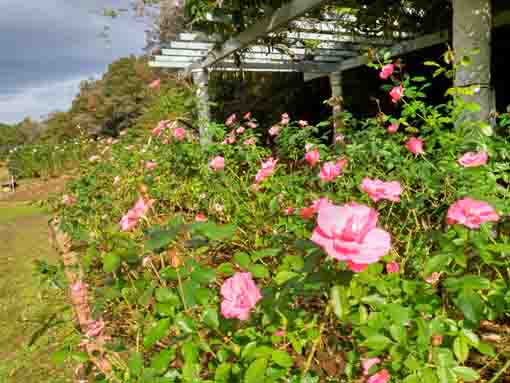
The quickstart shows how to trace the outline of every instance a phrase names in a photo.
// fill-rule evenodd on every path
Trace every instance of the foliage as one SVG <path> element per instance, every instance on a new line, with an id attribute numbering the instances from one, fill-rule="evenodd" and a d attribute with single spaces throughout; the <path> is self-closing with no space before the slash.
<path id="1" fill-rule="evenodd" d="M 354 382 L 385 368 L 394 381 L 444 383 L 477 381 L 498 371 L 498 353 L 506 345 L 487 343 L 483 323 L 508 320 L 510 298 L 506 271 L 509 266 L 509 151 L 507 143 L 486 124 L 455 124 L 460 114 L 478 107 L 448 96 L 446 104 L 430 105 L 423 101 L 430 82 L 424 77 L 411 77 L 397 64 L 383 87 L 388 91 L 402 84 L 404 91 L 399 115 L 383 115 L 360 121 L 344 112 L 342 134 L 331 147 L 321 139 L 321 126 L 305 126 L 292 121 L 278 121 L 279 133 L 271 138 L 272 148 L 260 145 L 267 126 L 255 128 L 256 121 L 248 116 L 209 126 L 215 139 L 210 145 L 200 146 L 195 133 L 188 131 L 185 140 L 177 140 L 173 124 L 160 136 L 147 137 L 144 130 L 131 130 L 95 163 L 82 163 L 82 177 L 68 186 L 67 193 L 78 200 L 70 206 L 54 201 L 66 232 L 87 244 L 81 258 L 92 293 L 95 316 L 109 319 L 105 331 L 113 337 L 109 355 L 121 350 L 124 358 L 104 381 L 143 382 Z M 354 201 L 377 209 L 380 227 L 392 234 L 392 250 L 365 270 L 354 274 L 345 263 L 329 256 L 309 239 L 316 226 L 315 217 L 303 213 L 320 196 L 340 205 Z M 227 278 L 240 271 L 250 272 L 262 295 L 246 322 L 222 316 L 220 289 Z M 489 203 L 499 214 L 498 222 L 487 222 L 474 229 L 445 221 L 450 206 L 466 196 Z M 365 177 L 401 182 L 400 202 L 372 201 L 359 185 Z M 321 163 L 346 158 L 348 163 L 331 183 L 320 180 L 318 166 L 310 167 L 304 160 L 306 143 L 319 151 Z M 140 196 L 152 204 L 149 213 L 136 216 L 137 226 L 133 231 L 119 231 L 119 220 Z M 457 161 L 466 151 L 488 151 L 489 163 L 476 167 L 461 167 Z M 424 140 L 425 154 L 412 154 L 405 145 L 412 135 Z M 271 154 L 279 159 L 261 181 L 254 180 Z M 225 169 L 213 171 L 208 162 L 219 154 L 225 159 Z M 377 357 L 380 363 L 363 372 L 361 360 Z M 399 125 L 396 133 L 390 134 L 386 129 L 390 123 Z M 434 63 L 435 71 L 444 64 Z"/>

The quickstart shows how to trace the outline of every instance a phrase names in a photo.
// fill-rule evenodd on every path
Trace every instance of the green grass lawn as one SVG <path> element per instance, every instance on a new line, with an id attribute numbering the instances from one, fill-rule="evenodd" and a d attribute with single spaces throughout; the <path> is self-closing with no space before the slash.
<path id="1" fill-rule="evenodd" d="M 41 210 L 31 206 L 9 203 L 1 203 L 0 209 L 0 322 L 2 327 L 0 333 L 0 382 L 25 383 L 37 382 L 56 383 L 71 382 L 71 367 L 67 365 L 55 365 L 52 360 L 52 354 L 65 344 L 67 334 L 73 334 L 72 317 L 69 308 L 60 289 L 41 283 L 39 277 L 35 272 L 34 261 L 41 260 L 55 264 L 58 259 L 57 255 L 49 245 L 47 217 Z"/>

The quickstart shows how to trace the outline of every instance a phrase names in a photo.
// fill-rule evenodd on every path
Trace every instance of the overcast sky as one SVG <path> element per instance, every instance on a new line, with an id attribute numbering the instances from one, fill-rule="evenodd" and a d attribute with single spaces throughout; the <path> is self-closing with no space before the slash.
<path id="1" fill-rule="evenodd" d="M 145 24 L 126 14 L 113 20 L 101 16 L 102 7 L 129 7 L 129 0 L 0 0 L 0 122 L 14 123 L 28 116 L 38 120 L 55 110 L 67 110 L 78 90 L 80 81 L 93 77 L 98 78 L 106 69 L 107 65 L 117 58 L 143 52 Z M 110 43 L 101 34 L 105 25 L 110 25 L 109 35 Z"/>

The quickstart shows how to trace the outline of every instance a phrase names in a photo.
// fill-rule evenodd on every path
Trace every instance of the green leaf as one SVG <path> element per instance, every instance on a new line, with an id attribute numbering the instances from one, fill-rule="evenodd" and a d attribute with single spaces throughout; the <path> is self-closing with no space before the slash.
<path id="1" fill-rule="evenodd" d="M 194 224 L 193 229 L 197 232 L 212 240 L 220 241 L 226 239 L 234 237 L 237 227 L 236 225 L 230 224 L 221 225 L 211 222 L 203 222 L 205 223 Z"/>
<path id="2" fill-rule="evenodd" d="M 224 362 L 219 365 L 216 369 L 215 374 L 214 381 L 220 383 L 227 381 L 229 379 L 231 370 L 232 364 L 227 362 Z"/>
<path id="3" fill-rule="evenodd" d="M 177 304 L 179 301 L 179 297 L 169 288 L 165 287 L 161 287 L 157 289 L 156 288 L 155 297 L 157 302 L 166 303 L 170 303 Z"/>
<path id="4" fill-rule="evenodd" d="M 467 359 L 469 355 L 469 346 L 467 342 L 466 338 L 465 338 L 461 336 L 457 336 L 454 341 L 453 346 L 454 353 L 457 359 L 460 363 L 464 363 Z"/>
<path id="5" fill-rule="evenodd" d="M 146 249 L 150 251 L 158 251 L 167 248 L 170 243 L 175 240 L 178 233 L 176 229 L 172 229 L 168 230 L 158 230 L 150 231 L 147 237 L 148 237 L 144 244 Z"/>
<path id="6" fill-rule="evenodd" d="M 346 295 L 343 287 L 336 285 L 331 288 L 330 295 L 330 300 L 333 307 L 333 310 L 337 317 L 341 320 L 343 319 L 350 309 L 348 299 Z"/>
<path id="7" fill-rule="evenodd" d="M 180 312 L 182 313 L 179 313 L 175 320 L 175 323 L 180 330 L 186 333 L 193 333 L 196 329 L 195 330 L 195 325 L 193 319 L 185 315 L 184 312 Z"/>
<path id="8" fill-rule="evenodd" d="M 120 266 L 121 262 L 121 258 L 118 254 L 114 252 L 111 252 L 106 254 L 103 258 L 103 271 L 107 273 L 113 272 L 117 270 Z"/>
<path id="9" fill-rule="evenodd" d="M 251 263 L 251 260 L 249 254 L 243 252 L 239 252 L 234 255 L 234 261 L 242 268 L 247 270 Z"/>
<path id="10" fill-rule="evenodd" d="M 456 304 L 463 313 L 466 320 L 472 324 L 477 324 L 482 319 L 483 315 L 484 304 L 480 296 L 476 293 L 472 291 L 468 290 L 463 290 L 458 296 L 456 300 Z"/>
<path id="11" fill-rule="evenodd" d="M 269 249 L 265 249 L 254 252 L 251 254 L 251 258 L 253 262 L 254 262 L 260 259 L 277 256 L 280 251 L 281 250 L 278 248 L 267 248 Z"/>
<path id="12" fill-rule="evenodd" d="M 192 363 L 198 360 L 199 356 L 199 350 L 196 344 L 191 340 L 183 344 L 181 351 L 183 357 L 186 362 L 191 363 Z"/>
<path id="13" fill-rule="evenodd" d="M 392 343 L 391 339 L 383 335 L 375 335 L 368 337 L 363 343 L 363 345 L 373 350 L 377 351 L 381 351 L 385 349 Z"/>
<path id="14" fill-rule="evenodd" d="M 441 66 L 437 63 L 432 61 L 426 61 L 425 60 L 424 65 L 428 66 L 432 66 L 439 67 Z"/>
<path id="15" fill-rule="evenodd" d="M 215 280 L 216 278 L 216 273 L 214 269 L 206 267 L 198 267 L 191 273 L 191 277 L 194 281 L 198 283 L 207 284 Z"/>
<path id="16" fill-rule="evenodd" d="M 234 274 L 235 272 L 234 265 L 233 267 L 232 263 L 227 262 L 219 265 L 216 270 L 220 273 L 225 275 L 230 276 Z"/>
<path id="17" fill-rule="evenodd" d="M 425 266 L 424 272 L 425 276 L 429 276 L 431 273 L 435 272 L 440 271 L 451 262 L 451 256 L 448 254 L 440 254 L 438 255 L 433 257 L 428 260 Z"/>
<path id="18" fill-rule="evenodd" d="M 161 351 L 152 358 L 150 366 L 159 374 L 163 374 L 169 367 L 170 362 L 175 358 L 176 354 L 175 349 L 167 349 Z"/>
<path id="19" fill-rule="evenodd" d="M 296 277 L 300 275 L 299 274 L 295 272 L 289 271 L 280 271 L 273 279 L 278 285 L 282 285 L 291 279 Z"/>
<path id="20" fill-rule="evenodd" d="M 267 366 L 268 361 L 264 358 L 260 358 L 251 363 L 247 370 L 245 374 L 244 381 L 246 383 L 259 383 L 264 381 L 264 377 Z"/>
<path id="21" fill-rule="evenodd" d="M 218 328 L 219 326 L 219 318 L 217 309 L 213 308 L 209 308 L 204 311 L 204 312 L 202 316 L 202 320 L 208 327 L 213 328 Z"/>
<path id="22" fill-rule="evenodd" d="M 260 265 L 260 264 L 255 265 L 251 264 L 247 269 L 256 278 L 266 278 L 270 276 L 270 273 L 268 269 L 264 265 Z"/>
<path id="23" fill-rule="evenodd" d="M 130 357 L 127 363 L 130 373 L 135 376 L 140 376 L 142 372 L 143 368 L 143 357 L 141 353 L 139 352 L 133 352 L 130 356 Z"/>
<path id="24" fill-rule="evenodd" d="M 286 351 L 280 350 L 274 350 L 271 355 L 271 358 L 273 362 L 282 367 L 287 368 L 291 367 L 294 363 L 293 359 Z"/>
<path id="25" fill-rule="evenodd" d="M 453 371 L 455 374 L 466 382 L 472 382 L 479 381 L 480 377 L 480 376 L 477 371 L 473 370 L 472 368 L 460 366 L 458 366 L 453 368 Z"/>
<path id="26" fill-rule="evenodd" d="M 170 326 L 170 320 L 168 317 L 157 322 L 157 324 L 149 330 L 147 334 L 144 338 L 144 347 L 148 348 L 152 347 L 155 343 L 164 337 L 167 333 Z"/>

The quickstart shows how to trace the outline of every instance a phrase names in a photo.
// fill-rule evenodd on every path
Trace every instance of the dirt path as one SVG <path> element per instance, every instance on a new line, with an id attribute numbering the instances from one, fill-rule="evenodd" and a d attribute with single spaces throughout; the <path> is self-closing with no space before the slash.
<path id="1" fill-rule="evenodd" d="M 73 333 L 72 316 L 63 296 L 62 290 L 47 283 L 41 283 L 41 274 L 36 273 L 35 262 L 40 261 L 55 264 L 59 261 L 56 252 L 50 247 L 48 237 L 48 215 L 39 209 L 19 200 L 26 200 L 29 195 L 31 200 L 44 197 L 51 188 L 47 188 L 43 193 L 37 192 L 11 196 L 8 201 L 0 202 L 0 321 L 1 325 L 0 340 L 0 383 L 27 383 L 31 382 L 50 383 L 61 383 L 70 382 L 71 372 L 69 364 L 57 365 L 53 361 L 67 340 L 66 335 Z"/>

